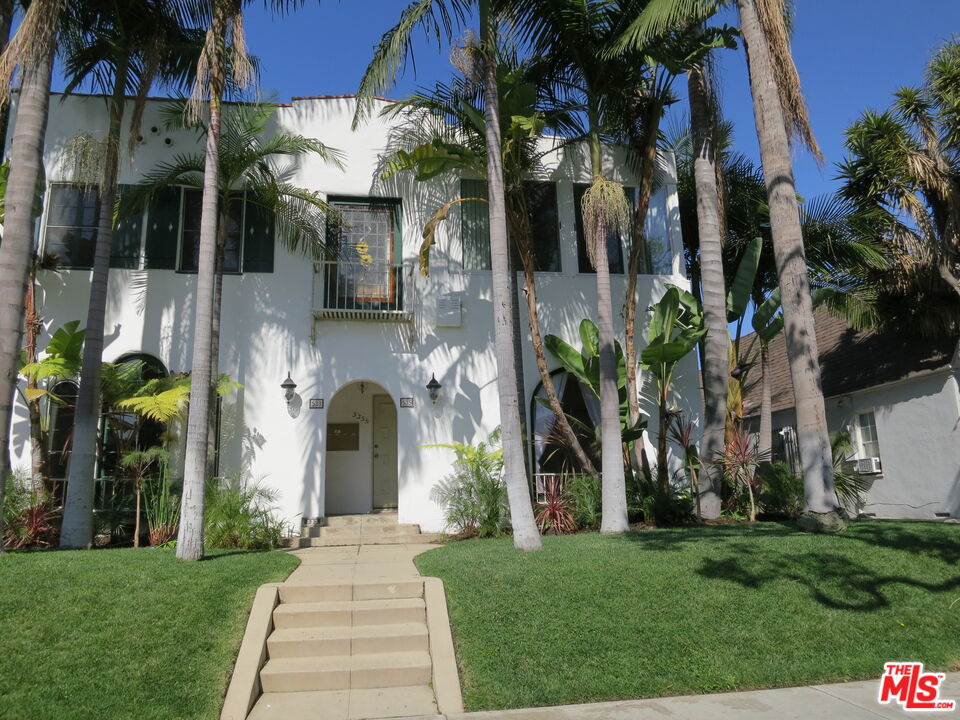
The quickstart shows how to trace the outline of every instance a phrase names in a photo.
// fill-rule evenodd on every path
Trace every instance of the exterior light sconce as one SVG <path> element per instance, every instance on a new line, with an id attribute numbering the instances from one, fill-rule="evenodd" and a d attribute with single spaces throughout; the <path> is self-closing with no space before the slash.
<path id="1" fill-rule="evenodd" d="M 297 385 L 292 378 L 289 371 L 286 379 L 280 384 L 284 392 L 284 397 L 288 406 L 290 405 L 294 398 Z"/>
<path id="2" fill-rule="evenodd" d="M 439 398 L 440 391 L 442 386 L 435 378 L 435 373 L 432 373 L 431 380 L 427 383 L 426 388 L 429 394 L 430 399 L 433 404 L 436 405 Z"/>

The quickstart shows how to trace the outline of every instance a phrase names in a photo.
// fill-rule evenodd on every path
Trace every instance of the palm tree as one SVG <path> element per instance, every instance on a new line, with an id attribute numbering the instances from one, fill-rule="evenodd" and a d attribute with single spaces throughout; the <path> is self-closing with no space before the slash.
<path id="1" fill-rule="evenodd" d="M 558 94 L 579 97 L 586 120 L 585 134 L 593 182 L 583 196 L 584 233 L 590 260 L 596 272 L 601 404 L 602 519 L 600 531 L 606 533 L 624 532 L 629 528 L 626 501 L 626 487 L 623 458 L 612 305 L 607 248 L 608 233 L 620 234 L 628 228 L 629 206 L 621 184 L 605 178 L 602 160 L 602 136 L 616 124 L 606 111 L 609 100 L 623 94 L 622 71 L 627 64 L 615 68 L 596 51 L 610 44 L 617 28 L 613 2 L 584 2 L 580 0 L 524 0 L 516 3 L 535 53 L 553 62 L 555 75 L 565 80 L 557 89 Z"/>
<path id="2" fill-rule="evenodd" d="M 798 436 L 805 483 L 805 510 L 816 515 L 833 512 L 838 508 L 833 481 L 833 467 L 821 383 L 810 290 L 798 204 L 790 153 L 792 138 L 797 138 L 820 159 L 820 154 L 810 126 L 797 72 L 790 50 L 785 0 L 736 0 L 747 59 L 763 168 L 766 180 L 772 237 L 780 285 L 783 290 L 783 310 L 791 375 L 794 385 Z M 663 0 L 652 5 L 643 32 L 655 37 L 677 30 L 698 26 L 734 0 Z"/>
<path id="3" fill-rule="evenodd" d="M 505 481 L 508 492 L 515 547 L 525 550 L 535 550 L 542 546 L 534 519 L 526 474 L 517 388 L 517 373 L 513 347 L 514 317 L 511 304 L 517 300 L 510 297 L 510 260 L 506 219 L 497 66 L 498 15 L 491 11 L 491 0 L 477 0 L 480 18 L 481 40 L 479 48 L 468 42 L 469 51 L 477 61 L 483 88 L 489 205 L 489 224 L 494 315 L 494 331 Z M 415 0 L 401 13 L 400 22 L 383 36 L 361 82 L 356 123 L 368 112 L 372 97 L 384 93 L 393 85 L 397 72 L 409 54 L 412 32 L 418 27 L 424 27 L 438 37 L 452 38 L 455 28 L 462 24 L 473 4 L 467 0 Z"/>
<path id="4" fill-rule="evenodd" d="M 87 547 L 92 543 L 93 527 L 94 473 L 101 405 L 99 395 L 107 290 L 117 194 L 117 181 L 121 156 L 120 137 L 129 93 L 135 96 L 130 134 L 133 147 L 147 93 L 157 79 L 167 85 L 184 87 L 196 62 L 197 37 L 182 27 L 180 14 L 183 9 L 165 0 L 90 0 L 76 7 L 62 41 L 65 57 L 65 72 L 72 79 L 67 88 L 68 94 L 88 79 L 96 91 L 109 93 L 109 122 L 105 143 L 84 143 L 86 153 L 94 153 L 99 176 L 90 180 L 99 184 L 100 210 L 87 317 L 83 364 L 75 415 L 72 450 L 60 543 L 61 547 Z"/>
<path id="5" fill-rule="evenodd" d="M 958 324 L 957 300 L 960 295 L 960 146 L 957 118 L 960 114 L 960 97 L 957 92 L 957 79 L 960 74 L 960 41 L 952 40 L 938 50 L 927 66 L 924 85 L 916 88 L 906 87 L 896 92 L 892 109 L 883 112 L 867 111 L 847 130 L 846 146 L 850 156 L 840 165 L 841 195 L 858 207 L 876 213 L 881 220 L 880 235 L 894 262 L 893 268 L 881 275 L 883 283 L 880 301 L 891 323 L 932 333 L 952 332 Z"/>
<path id="6" fill-rule="evenodd" d="M 816 515 L 835 513 L 839 506 L 834 486 L 832 453 L 826 419 L 813 315 L 813 309 L 797 195 L 793 174 L 790 141 L 795 135 L 819 158 L 820 152 L 810 127 L 797 73 L 790 50 L 784 0 L 738 0 L 741 28 L 747 59 L 763 168 L 768 192 L 772 239 L 778 270 L 790 370 L 794 388 L 798 441 L 804 476 L 804 511 Z"/>
<path id="7" fill-rule="evenodd" d="M 532 127 L 550 127 L 560 130 L 569 128 L 570 116 L 563 108 L 545 113 L 537 109 L 543 83 L 542 68 L 529 62 L 520 64 L 515 57 L 503 52 L 498 67 L 501 132 L 506 139 L 503 150 L 508 233 L 521 264 L 524 276 L 524 292 L 535 359 L 547 400 L 556 418 L 555 431 L 574 454 L 582 472 L 595 475 L 596 470 L 562 408 L 545 356 L 543 335 L 540 327 L 536 286 L 536 257 L 529 240 L 531 229 L 524 182 L 538 165 L 542 154 L 537 151 L 537 136 L 530 133 Z M 431 91 L 419 93 L 386 108 L 384 113 L 394 115 L 407 111 L 408 123 L 401 127 L 397 140 L 407 146 L 415 144 L 412 150 L 399 149 L 387 158 L 386 177 L 401 171 L 416 171 L 416 180 L 426 180 L 443 172 L 466 171 L 485 178 L 487 170 L 485 122 L 480 121 L 482 94 L 477 84 L 462 76 L 449 85 L 438 83 Z M 467 198 L 442 205 L 431 219 L 421 255 L 421 270 L 428 273 L 429 250 L 435 239 L 436 220 L 446 218 L 450 207 L 460 201 L 486 201 L 482 198 Z M 424 124 L 425 116 L 437 121 Z"/>
<path id="8" fill-rule="evenodd" d="M 9 469 L 9 433 L 20 355 L 25 297 L 33 250 L 33 212 L 35 192 L 43 165 L 43 150 L 48 114 L 50 85 L 58 33 L 66 5 L 65 0 L 33 0 L 15 35 L 0 58 L 0 103 L 8 102 L 9 86 L 14 70 L 20 65 L 22 78 L 11 152 L 11 167 L 5 201 L 6 210 L 3 242 L 0 246 L 0 428 L 4 429 L 0 434 L 0 501 L 1 505 Z"/>

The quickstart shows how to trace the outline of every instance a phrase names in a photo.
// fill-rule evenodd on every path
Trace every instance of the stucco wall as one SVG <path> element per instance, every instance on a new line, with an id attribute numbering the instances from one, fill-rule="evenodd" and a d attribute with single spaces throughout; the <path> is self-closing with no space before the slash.
<path id="1" fill-rule="evenodd" d="M 960 517 L 960 399 L 956 372 L 947 370 L 829 399 L 826 403 L 828 425 L 831 431 L 846 429 L 853 431 L 856 414 L 873 410 L 875 414 L 882 470 L 882 474 L 865 476 L 870 486 L 862 512 L 886 518 L 934 519 L 946 515 Z M 781 427 L 796 424 L 793 410 L 773 413 L 774 433 Z"/>
<path id="2" fill-rule="evenodd" d="M 325 429 L 334 395 L 349 382 L 363 380 L 381 385 L 398 406 L 400 521 L 420 523 L 426 531 L 441 528 L 441 511 L 429 499 L 430 489 L 449 471 L 453 453 L 421 446 L 454 441 L 472 443 L 483 439 L 499 424 L 494 354 L 490 272 L 465 272 L 460 263 L 459 216 L 456 210 L 440 233 L 429 278 L 415 277 L 413 324 L 312 320 L 312 263 L 277 246 L 274 273 L 224 277 L 220 369 L 244 386 L 225 403 L 221 474 L 242 473 L 278 490 L 280 511 L 291 524 L 324 515 L 324 478 L 338 470 L 325 456 Z M 282 166 L 292 182 L 325 194 L 400 197 L 403 204 L 403 258 L 415 264 L 422 226 L 438 204 L 460 194 L 456 178 L 414 184 L 407 178 L 379 181 L 379 156 L 388 145 L 391 127 L 378 116 L 355 132 L 349 129 L 354 104 L 348 99 L 301 100 L 280 109 L 275 122 L 284 129 L 320 139 L 345 153 L 344 171 L 313 159 Z M 189 371 L 194 317 L 195 275 L 165 270 L 111 270 L 104 360 L 137 351 L 156 355 L 172 371 Z M 572 183 L 590 181 L 585 155 L 575 148 L 546 156 L 542 177 L 557 180 L 563 272 L 538 275 L 541 328 L 578 344 L 577 326 L 583 317 L 596 317 L 595 276 L 578 273 Z M 639 284 L 640 309 L 660 295 L 667 283 L 688 285 L 680 273 L 681 248 L 672 157 L 663 157 L 664 183 L 653 198 L 646 229 L 672 249 L 669 274 L 642 277 Z M 53 99 L 47 139 L 46 161 L 48 182 L 72 180 L 63 152 L 67 139 L 81 131 L 98 132 L 105 123 L 105 104 L 98 98 Z M 85 324 L 90 271 L 69 270 L 40 276 L 42 312 L 48 331 L 76 318 Z M 144 142 L 123 166 L 120 182 L 129 183 L 175 153 L 200 149 L 190 133 L 149 132 L 151 127 L 162 127 L 159 102 L 149 104 L 144 121 Z M 699 419 L 700 398 L 695 356 L 684 360 L 674 382 L 680 406 Z M 462 327 L 435 327 L 437 297 L 444 292 L 460 293 L 463 307 Z M 13 466 L 29 465 L 25 408 L 18 405 L 14 426 Z M 289 371 L 299 386 L 301 412 L 291 418 L 279 386 Z M 529 347 L 523 356 L 528 405 L 539 376 Z M 433 372 L 443 387 L 438 405 L 431 405 L 424 387 Z M 626 281 L 613 278 L 614 315 L 619 319 Z M 609 152 L 604 160 L 615 177 L 630 183 L 630 179 Z M 308 409 L 309 398 L 324 398 L 325 410 Z M 415 397 L 416 408 L 399 408 L 400 397 Z"/>

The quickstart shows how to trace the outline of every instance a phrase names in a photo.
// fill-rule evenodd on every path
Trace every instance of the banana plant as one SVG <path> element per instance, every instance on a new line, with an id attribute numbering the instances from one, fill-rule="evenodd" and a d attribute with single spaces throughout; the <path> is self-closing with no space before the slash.
<path id="1" fill-rule="evenodd" d="M 547 349 L 559 362 L 564 369 L 578 380 L 582 389 L 591 391 L 599 401 L 600 393 L 599 329 L 590 319 L 583 319 L 579 327 L 579 335 L 582 346 L 580 351 L 558 336 L 548 334 L 544 338 L 544 344 Z M 630 424 L 626 392 L 627 378 L 624 352 L 618 340 L 615 344 L 615 353 L 617 365 L 617 384 L 620 402 L 620 416 L 623 440 L 626 444 L 640 439 L 647 426 L 647 421 L 641 419 L 635 424 Z M 600 426 L 589 426 L 568 415 L 568 421 L 595 436 L 595 440 L 599 441 Z M 546 398 L 537 397 L 536 400 L 548 409 L 552 409 Z"/>
<path id="2" fill-rule="evenodd" d="M 667 464 L 667 445 L 669 425 L 672 414 L 669 408 L 669 399 L 673 376 L 679 361 L 694 350 L 706 333 L 702 305 L 692 294 L 670 284 L 665 294 L 651 309 L 652 313 L 647 332 L 648 343 L 641 353 L 641 362 L 643 369 L 655 378 L 657 385 L 657 402 L 659 413 L 659 428 L 657 442 L 657 471 L 661 492 L 668 492 L 669 475 Z"/>

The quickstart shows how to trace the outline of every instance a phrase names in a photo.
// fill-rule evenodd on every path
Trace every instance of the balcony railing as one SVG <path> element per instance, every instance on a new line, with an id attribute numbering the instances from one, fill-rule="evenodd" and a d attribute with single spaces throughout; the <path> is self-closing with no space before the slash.
<path id="1" fill-rule="evenodd" d="M 314 263 L 313 314 L 318 318 L 393 321 L 406 321 L 412 318 L 411 305 L 408 296 L 408 288 L 412 287 L 412 264 L 397 263 L 393 264 L 377 263 L 345 262 L 333 260 Z"/>

